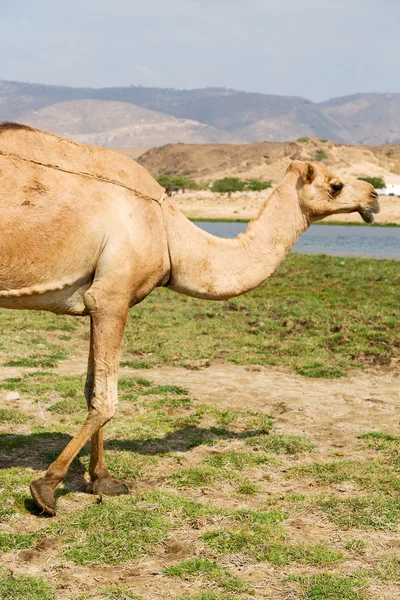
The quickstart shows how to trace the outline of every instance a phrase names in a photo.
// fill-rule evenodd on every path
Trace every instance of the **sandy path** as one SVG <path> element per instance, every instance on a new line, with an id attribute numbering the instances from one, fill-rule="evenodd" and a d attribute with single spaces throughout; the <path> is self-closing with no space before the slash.
<path id="1" fill-rule="evenodd" d="M 200 401 L 218 406 L 225 409 L 247 409 L 274 415 L 276 424 L 284 428 L 286 433 L 309 436 L 317 442 L 337 446 L 355 440 L 356 436 L 367 431 L 384 431 L 397 436 L 400 413 L 400 365 L 384 370 L 371 371 L 353 370 L 348 377 L 337 379 L 313 379 L 297 375 L 288 370 L 235 365 L 215 362 L 207 368 L 196 370 L 172 367 L 163 367 L 155 369 L 137 370 L 122 368 L 120 372 L 121 376 L 140 376 L 161 384 L 178 385 L 189 389 L 192 395 Z M 85 372 L 86 360 L 81 356 L 65 361 L 56 371 L 61 374 L 79 374 Z"/>

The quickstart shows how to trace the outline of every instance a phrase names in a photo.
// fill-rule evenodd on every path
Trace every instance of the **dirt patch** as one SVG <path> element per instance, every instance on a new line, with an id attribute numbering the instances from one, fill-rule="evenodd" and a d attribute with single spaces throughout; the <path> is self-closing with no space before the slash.
<path id="1" fill-rule="evenodd" d="M 166 367 L 140 370 L 121 368 L 121 377 L 142 377 L 159 385 L 180 386 L 187 389 L 194 400 L 221 410 L 248 410 L 273 416 L 277 434 L 308 437 L 317 447 L 311 456 L 287 456 L 267 468 L 255 468 L 251 471 L 253 480 L 259 485 L 259 493 L 241 497 L 232 493 L 229 481 L 222 481 L 216 485 L 203 485 L 186 489 L 185 496 L 223 510 L 269 510 L 277 498 L 328 491 L 328 486 L 318 486 L 306 479 L 290 479 L 285 476 L 293 466 L 319 461 L 329 461 L 336 452 L 348 459 L 368 459 L 371 451 L 361 448 L 356 436 L 370 431 L 381 431 L 397 436 L 399 419 L 399 368 L 353 371 L 348 377 L 334 380 L 306 378 L 284 369 L 233 365 L 222 362 L 212 362 L 205 366 L 192 369 Z M 100 591 L 110 585 L 127 587 L 146 600 L 174 599 L 180 596 L 190 597 L 207 589 L 197 580 L 181 581 L 163 576 L 164 568 L 204 551 L 204 545 L 200 540 L 204 531 L 217 530 L 223 522 L 223 516 L 199 516 L 190 525 L 172 530 L 167 539 L 158 544 L 151 555 L 124 564 L 104 567 L 74 564 L 58 554 L 64 539 L 56 535 L 41 540 L 31 548 L 9 552 L 4 555 L 3 566 L 17 574 L 43 576 L 57 588 L 57 599 L 74 600 L 82 594 L 91 600 L 101 598 Z M 368 548 L 366 555 L 347 555 L 342 567 L 333 566 L 333 570 L 349 572 L 374 565 L 381 554 L 398 550 L 398 531 L 368 531 L 340 530 L 327 517 L 300 506 L 296 511 L 291 512 L 285 526 L 292 544 L 329 544 L 331 549 L 340 551 L 356 537 L 361 535 Z M 301 598 L 298 587 L 285 583 L 286 575 L 304 572 L 303 566 L 274 566 L 265 562 L 252 564 L 239 554 L 223 558 L 223 565 L 229 568 L 231 573 L 251 586 L 255 599 Z M 154 489 L 173 490 L 167 478 L 177 468 L 203 464 L 205 460 L 224 451 L 244 450 L 241 437 L 232 437 L 219 446 L 202 446 L 186 451 L 180 451 L 154 466 L 147 479 L 142 479 L 132 490 L 133 496 Z M 96 500 L 82 492 L 59 497 L 59 514 L 78 513 Z M 86 356 L 78 355 L 63 363 L 55 372 L 60 375 L 79 375 L 85 372 Z M 46 526 L 48 521 L 27 514 L 14 524 L 18 533 L 30 533 Z M 395 586 L 388 585 L 383 589 L 371 587 L 369 598 L 385 597 L 389 600 L 397 599 Z M 337 484 L 335 490 L 345 498 L 350 497 L 357 487 L 351 482 Z M 9 368 L 0 370 L 0 378 L 22 375 L 27 369 Z M 56 415 L 46 412 L 42 428 L 51 430 Z M 13 405 L 34 416 L 34 410 L 25 399 L 21 404 L 16 400 Z M 135 406 L 122 402 L 121 413 L 129 417 L 135 413 Z M 10 402 L 0 392 L 0 408 L 10 408 Z M 10 532 L 4 525 L 0 531 Z M 113 435 L 111 428 L 108 437 Z"/>

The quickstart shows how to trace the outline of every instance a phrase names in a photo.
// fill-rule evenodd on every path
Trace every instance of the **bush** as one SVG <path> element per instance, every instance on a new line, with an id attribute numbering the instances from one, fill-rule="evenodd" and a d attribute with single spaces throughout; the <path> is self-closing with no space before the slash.
<path id="1" fill-rule="evenodd" d="M 256 180 L 250 180 L 246 185 L 246 189 L 250 191 L 261 191 L 263 190 L 271 187 L 271 183 L 269 182 L 262 181 Z"/>
<path id="2" fill-rule="evenodd" d="M 382 177 L 360 177 L 357 179 L 364 181 L 371 184 L 375 189 L 382 189 L 386 187 L 386 183 Z"/>
<path id="3" fill-rule="evenodd" d="M 224 193 L 228 193 L 239 192 L 244 191 L 245 187 L 245 183 L 237 178 L 227 177 L 222 179 L 214 181 L 211 188 L 213 192 Z"/>
<path id="4" fill-rule="evenodd" d="M 300 137 L 295 140 L 299 143 L 306 143 L 310 141 L 310 138 L 308 137 Z"/>
<path id="5" fill-rule="evenodd" d="M 328 157 L 327 153 L 322 149 L 317 149 L 315 156 L 315 160 L 319 162 L 320 161 L 327 159 Z"/>

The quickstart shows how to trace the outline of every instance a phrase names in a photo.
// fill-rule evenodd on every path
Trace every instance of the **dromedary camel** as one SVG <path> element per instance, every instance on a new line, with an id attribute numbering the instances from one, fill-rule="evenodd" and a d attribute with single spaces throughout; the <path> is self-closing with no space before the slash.
<path id="1" fill-rule="evenodd" d="M 257 287 L 275 271 L 300 235 L 311 223 L 328 215 L 358 211 L 366 222 L 371 223 L 379 209 L 377 194 L 370 184 L 356 180 L 342 181 L 318 163 L 295 161 L 290 164 L 282 181 L 245 233 L 234 239 L 219 239 L 200 230 L 183 216 L 165 192 L 146 170 L 132 160 L 110 151 L 81 145 L 19 124 L 3 123 L 0 127 L 0 307 L 16 309 L 42 309 L 61 314 L 90 316 L 91 336 L 85 394 L 88 405 L 88 415 L 82 427 L 42 477 L 32 482 L 31 493 L 38 507 L 47 514 L 55 515 L 55 489 L 63 479 L 73 459 L 91 438 L 89 491 L 93 493 L 120 494 L 129 492 L 125 483 L 110 477 L 104 460 L 102 427 L 114 416 L 117 404 L 117 385 L 120 350 L 129 308 L 141 301 L 158 285 L 197 298 L 219 300 L 237 296 Z"/>

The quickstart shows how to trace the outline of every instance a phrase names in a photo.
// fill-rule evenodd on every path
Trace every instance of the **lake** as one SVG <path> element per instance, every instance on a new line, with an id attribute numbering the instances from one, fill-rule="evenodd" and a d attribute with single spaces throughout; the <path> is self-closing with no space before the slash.
<path id="1" fill-rule="evenodd" d="M 298 239 L 291 251 L 309 254 L 326 254 L 330 255 L 364 257 L 386 259 L 400 259 L 400 227 L 395 227 L 332 225 L 318 225 L 314 224 Z M 205 222 L 193 221 L 197 226 L 214 235 L 226 238 L 232 238 L 245 231 L 248 223 L 226 222 Z"/>

